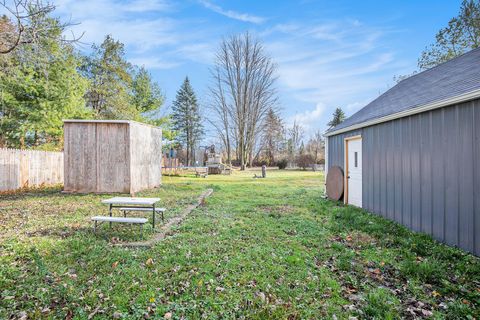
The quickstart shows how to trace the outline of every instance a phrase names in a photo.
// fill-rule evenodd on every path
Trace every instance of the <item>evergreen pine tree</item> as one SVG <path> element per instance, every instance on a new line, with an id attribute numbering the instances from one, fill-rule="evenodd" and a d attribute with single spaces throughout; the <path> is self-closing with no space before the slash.
<path id="1" fill-rule="evenodd" d="M 333 118 L 327 125 L 331 128 L 335 127 L 336 126 L 345 120 L 346 117 L 344 111 L 340 108 L 336 108 L 336 109 L 333 114 Z"/>
<path id="2" fill-rule="evenodd" d="M 186 148 L 186 164 L 191 165 L 194 161 L 194 151 L 204 132 L 201 120 L 197 99 L 189 80 L 187 76 L 177 93 L 172 108 L 172 117 L 173 127 L 178 133 L 177 140 Z"/>
<path id="3" fill-rule="evenodd" d="M 91 56 L 86 57 L 82 69 L 84 76 L 90 80 L 90 87 L 86 95 L 87 104 L 96 114 L 96 118 L 113 119 L 127 119 L 140 120 L 137 110 L 132 104 L 130 94 L 132 86 L 132 66 L 126 59 L 125 55 L 124 44 L 114 39 L 111 35 L 107 35 L 101 46 L 93 45 L 93 52 Z"/>

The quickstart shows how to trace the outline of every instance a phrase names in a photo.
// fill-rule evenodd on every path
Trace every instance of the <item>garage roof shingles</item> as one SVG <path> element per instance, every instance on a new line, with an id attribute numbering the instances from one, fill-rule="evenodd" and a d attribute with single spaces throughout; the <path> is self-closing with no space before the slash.
<path id="1" fill-rule="evenodd" d="M 337 126 L 328 131 L 331 132 L 341 129 L 386 116 L 457 96 L 468 93 L 472 91 L 480 89 L 480 47 L 465 54 L 403 80 Z"/>

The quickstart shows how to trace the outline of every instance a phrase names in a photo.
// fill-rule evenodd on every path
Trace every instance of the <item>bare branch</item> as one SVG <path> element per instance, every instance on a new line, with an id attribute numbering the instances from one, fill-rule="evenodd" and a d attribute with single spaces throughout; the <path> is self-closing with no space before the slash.
<path id="1" fill-rule="evenodd" d="M 0 17 L 0 55 L 10 53 L 20 46 L 26 44 L 38 44 L 41 39 L 52 37 L 52 28 L 56 28 L 62 32 L 74 24 L 70 22 L 64 23 L 59 22 L 55 25 L 44 23 L 55 9 L 55 5 L 39 0 L 1 0 L 0 5 L 9 13 L 3 17 Z M 62 37 L 61 41 L 68 43 L 74 43 L 78 41 L 82 38 L 83 34 L 77 38 L 72 31 L 72 37 L 68 39 Z M 58 37 L 62 35 L 55 35 Z"/>

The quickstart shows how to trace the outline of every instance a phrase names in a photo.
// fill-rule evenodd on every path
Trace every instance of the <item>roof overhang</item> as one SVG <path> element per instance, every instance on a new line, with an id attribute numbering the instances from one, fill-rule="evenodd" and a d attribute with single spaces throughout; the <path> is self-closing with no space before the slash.
<path id="1" fill-rule="evenodd" d="M 420 113 L 429 111 L 448 106 L 468 101 L 475 99 L 480 98 L 480 89 L 478 89 L 467 93 L 442 100 L 433 102 L 396 113 L 381 117 L 365 121 L 361 123 L 352 125 L 347 127 L 325 133 L 324 136 L 327 137 L 370 126 L 397 119 L 413 115 Z"/>
<path id="2" fill-rule="evenodd" d="M 66 123 L 121 123 L 128 124 L 132 122 L 133 121 L 127 120 L 107 120 L 81 119 L 64 119 L 63 122 Z"/>
<path id="3" fill-rule="evenodd" d="M 85 119 L 64 119 L 63 122 L 66 123 L 99 123 L 120 124 L 137 124 L 145 126 L 161 129 L 162 128 L 146 123 L 144 123 L 132 120 L 105 120 Z"/>

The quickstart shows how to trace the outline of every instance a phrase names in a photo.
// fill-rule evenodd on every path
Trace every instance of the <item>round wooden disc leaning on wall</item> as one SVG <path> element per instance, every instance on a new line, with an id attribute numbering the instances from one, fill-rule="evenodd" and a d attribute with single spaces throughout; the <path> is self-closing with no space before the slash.
<path id="1" fill-rule="evenodd" d="M 343 195 L 344 189 L 344 176 L 342 168 L 338 166 L 334 166 L 328 169 L 328 173 L 326 181 L 326 189 L 328 198 L 337 201 L 341 199 Z"/>

